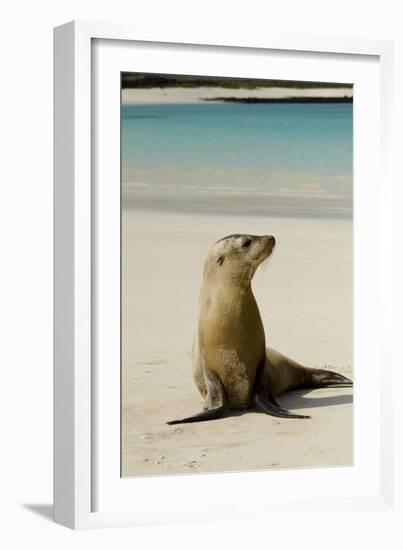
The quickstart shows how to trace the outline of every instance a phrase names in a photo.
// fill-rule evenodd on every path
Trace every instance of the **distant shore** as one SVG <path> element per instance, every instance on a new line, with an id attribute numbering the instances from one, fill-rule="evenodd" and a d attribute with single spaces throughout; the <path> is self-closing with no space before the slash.
<path id="1" fill-rule="evenodd" d="M 242 103 L 249 104 L 287 103 L 324 103 L 328 104 L 333 103 L 352 103 L 353 99 L 354 98 L 346 96 L 340 97 L 293 97 L 275 98 L 247 97 L 241 98 L 232 96 L 230 97 L 218 97 L 205 99 L 205 101 L 212 102 Z"/>
<path id="2" fill-rule="evenodd" d="M 337 101 L 352 102 L 353 88 L 283 88 L 279 87 L 248 89 L 234 89 L 219 87 L 197 87 L 193 88 L 171 87 L 167 88 L 122 88 L 122 105 L 140 104 L 183 103 L 197 103 L 207 101 L 212 102 L 231 101 L 256 102 L 294 102 L 298 101 L 307 102 L 333 102 Z"/>

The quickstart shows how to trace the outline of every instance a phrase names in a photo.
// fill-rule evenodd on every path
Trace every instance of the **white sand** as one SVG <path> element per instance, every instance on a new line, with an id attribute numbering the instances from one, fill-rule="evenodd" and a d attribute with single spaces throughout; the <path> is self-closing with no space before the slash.
<path id="1" fill-rule="evenodd" d="M 199 87 L 197 88 L 170 88 L 126 89 L 122 89 L 122 104 L 129 104 L 162 103 L 195 103 L 208 98 L 223 97 L 233 97 L 242 98 L 246 97 L 269 98 L 326 97 L 352 97 L 353 93 L 353 88 L 259 88 L 250 90 L 246 89 L 234 89 L 215 87 Z"/>
<path id="2" fill-rule="evenodd" d="M 328 367 L 350 376 L 352 362 L 352 221 L 191 215 L 177 215 L 123 210 L 123 475 L 146 475 L 257 469 L 347 465 L 352 463 L 352 392 L 348 389 L 326 389 L 294 392 L 278 399 L 285 407 L 312 416 L 310 420 L 277 419 L 253 411 L 205 423 L 167 426 L 166 421 L 201 411 L 202 401 L 192 380 L 190 350 L 197 319 L 198 297 L 202 267 L 207 249 L 212 242 L 230 233 L 274 234 L 278 243 L 273 258 L 256 274 L 253 285 L 265 327 L 269 345 L 310 366 Z"/>

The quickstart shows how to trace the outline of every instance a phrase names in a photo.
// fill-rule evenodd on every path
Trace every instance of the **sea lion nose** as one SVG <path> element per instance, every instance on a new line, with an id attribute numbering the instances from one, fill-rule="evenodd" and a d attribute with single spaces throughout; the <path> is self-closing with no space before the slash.
<path id="1" fill-rule="evenodd" d="M 270 235 L 268 236 L 269 240 L 269 241 L 272 247 L 274 247 L 276 243 L 276 241 L 274 237 L 275 236 Z"/>

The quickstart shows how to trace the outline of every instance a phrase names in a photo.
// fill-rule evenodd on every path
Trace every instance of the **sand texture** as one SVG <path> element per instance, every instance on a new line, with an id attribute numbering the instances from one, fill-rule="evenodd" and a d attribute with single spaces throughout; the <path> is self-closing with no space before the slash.
<path id="1" fill-rule="evenodd" d="M 123 210 L 122 317 L 122 472 L 124 476 L 215 472 L 259 469 L 334 466 L 352 464 L 353 399 L 351 390 L 346 388 L 295 391 L 278 399 L 288 409 L 313 416 L 310 420 L 278 419 L 253 411 L 232 414 L 228 417 L 204 423 L 168 426 L 166 421 L 198 412 L 203 404 L 192 379 L 190 350 L 197 321 L 198 299 L 203 263 L 209 244 L 230 233 L 274 234 L 278 242 L 272 258 L 256 273 L 253 286 L 265 328 L 267 342 L 272 347 L 308 366 L 329 368 L 348 376 L 352 376 L 352 222 L 347 220 L 299 219 L 196 215 L 181 215 Z"/>

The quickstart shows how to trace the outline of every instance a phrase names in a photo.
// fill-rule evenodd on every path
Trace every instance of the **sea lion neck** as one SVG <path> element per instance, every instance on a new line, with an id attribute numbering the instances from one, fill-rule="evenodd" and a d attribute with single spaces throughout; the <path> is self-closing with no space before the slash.
<path id="1" fill-rule="evenodd" d="M 203 285 L 215 286 L 223 288 L 228 287 L 233 287 L 239 289 L 251 289 L 251 283 L 255 270 L 254 266 L 250 265 L 240 266 L 235 269 L 233 266 L 229 266 L 224 263 L 221 267 L 214 264 L 216 263 L 206 262 L 203 274 Z"/>
<path id="2" fill-rule="evenodd" d="M 226 274 L 218 273 L 213 273 L 205 272 L 203 278 L 203 286 L 207 286 L 210 288 L 215 288 L 219 292 L 237 292 L 252 291 L 251 285 L 251 281 L 250 277 L 246 274 L 236 274 L 230 273 Z"/>

